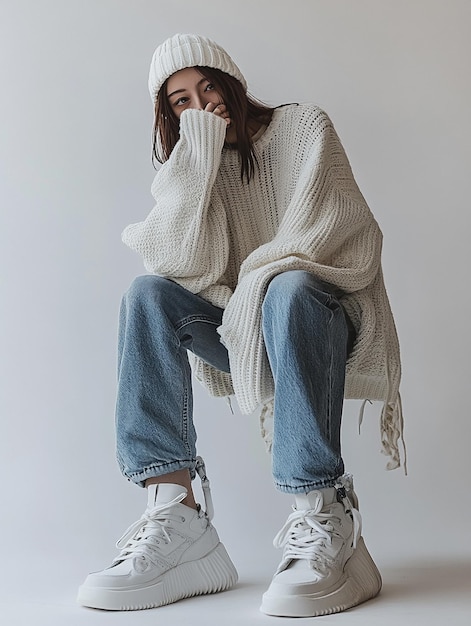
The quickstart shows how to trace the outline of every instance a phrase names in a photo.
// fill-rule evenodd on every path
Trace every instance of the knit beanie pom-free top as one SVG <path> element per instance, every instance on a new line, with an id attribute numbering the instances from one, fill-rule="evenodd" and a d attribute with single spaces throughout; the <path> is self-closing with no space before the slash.
<path id="1" fill-rule="evenodd" d="M 236 78 L 247 91 L 247 85 L 245 79 L 240 70 L 226 51 L 215 42 L 203 36 L 192 34 L 176 34 L 163 42 L 154 52 L 150 66 L 148 86 L 152 101 L 155 102 L 160 89 L 167 78 L 176 72 L 189 67 L 204 66 L 220 70 Z"/>

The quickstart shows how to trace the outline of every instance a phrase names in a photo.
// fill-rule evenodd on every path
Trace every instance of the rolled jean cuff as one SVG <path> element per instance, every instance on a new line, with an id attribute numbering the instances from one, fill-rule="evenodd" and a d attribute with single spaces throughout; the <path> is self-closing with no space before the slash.
<path id="1" fill-rule="evenodd" d="M 195 468 L 196 464 L 196 460 L 182 460 L 152 464 L 144 468 L 138 472 L 129 472 L 125 466 L 117 459 L 122 473 L 128 480 L 141 487 L 145 487 L 145 483 L 147 479 L 162 476 L 183 469 L 189 469 L 191 481 L 195 478 L 196 474 Z"/>
<path id="2" fill-rule="evenodd" d="M 342 474 L 341 473 L 338 477 L 334 478 L 328 478 L 321 480 L 311 482 L 300 485 L 293 486 L 293 485 L 282 484 L 275 481 L 275 486 L 278 490 L 282 492 L 291 494 L 306 493 L 317 490 L 322 489 L 334 487 Z"/>

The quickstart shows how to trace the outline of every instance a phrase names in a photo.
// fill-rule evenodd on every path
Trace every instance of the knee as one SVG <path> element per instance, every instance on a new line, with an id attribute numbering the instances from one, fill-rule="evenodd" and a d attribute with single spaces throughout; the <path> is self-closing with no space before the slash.
<path id="1" fill-rule="evenodd" d="M 132 282 L 123 299 L 128 306 L 132 306 L 145 304 L 147 301 L 151 301 L 155 304 L 156 300 L 161 298 L 165 301 L 166 295 L 174 284 L 170 280 L 154 275 L 143 275 L 135 278 Z"/>
<path id="2" fill-rule="evenodd" d="M 315 279 L 312 275 L 305 271 L 299 270 L 291 270 L 277 275 L 271 280 L 268 286 L 265 298 L 264 303 L 269 306 L 274 303 L 279 301 L 286 302 L 292 301 L 303 295 Z"/>
<path id="3" fill-rule="evenodd" d="M 302 270 L 292 270 L 276 275 L 269 283 L 263 305 L 265 312 L 270 311 L 280 313 L 284 310 L 288 311 L 292 311 L 293 307 L 302 311 L 308 307 L 312 314 L 317 307 L 321 310 L 330 309 L 334 309 L 339 306 L 337 301 L 330 291 L 328 285 L 309 272 Z"/>

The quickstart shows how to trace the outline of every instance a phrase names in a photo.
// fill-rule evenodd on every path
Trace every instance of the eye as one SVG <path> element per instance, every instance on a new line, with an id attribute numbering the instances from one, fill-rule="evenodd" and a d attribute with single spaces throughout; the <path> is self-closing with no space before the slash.
<path id="1" fill-rule="evenodd" d="M 186 97 L 179 97 L 174 103 L 175 106 L 180 106 L 186 104 L 186 103 L 188 100 L 188 98 Z"/>
<path id="2" fill-rule="evenodd" d="M 209 82 L 205 88 L 205 91 L 210 91 L 215 90 L 215 88 L 214 84 L 210 83 Z"/>

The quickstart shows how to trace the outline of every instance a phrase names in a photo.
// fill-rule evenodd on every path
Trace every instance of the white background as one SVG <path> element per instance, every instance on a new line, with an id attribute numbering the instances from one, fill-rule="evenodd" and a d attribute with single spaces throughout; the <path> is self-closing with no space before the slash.
<path id="1" fill-rule="evenodd" d="M 359 402 L 346 402 L 344 414 L 344 455 L 360 496 L 366 541 L 383 573 L 385 588 L 378 600 L 346 614 L 326 618 L 332 623 L 432 624 L 448 619 L 455 624 L 470 624 L 471 557 L 468 459 L 471 435 L 469 404 L 469 228 L 471 144 L 470 110 L 471 4 L 468 0 L 237 0 L 162 1 L 140 0 L 0 0 L 0 62 L 1 322 L 0 326 L 1 394 L 1 525 L 0 612 L 8 624 L 161 623 L 172 624 L 270 622 L 258 612 L 259 599 L 279 558 L 270 542 L 290 511 L 291 498 L 274 491 L 269 464 L 254 417 L 231 414 L 224 400 L 210 399 L 198 385 L 195 390 L 199 451 L 206 459 L 216 507 L 215 524 L 241 573 L 241 584 L 231 592 L 136 614 L 109 614 L 75 607 L 76 589 L 88 571 L 106 566 L 115 553 L 113 543 L 144 508 L 145 492 L 122 479 L 114 462 L 114 413 L 117 315 L 120 298 L 134 276 L 144 272 L 141 260 L 121 243 L 120 234 L 126 224 L 143 219 L 152 207 L 150 142 L 153 111 L 147 89 L 148 64 L 156 45 L 176 32 L 196 32 L 213 38 L 228 50 L 246 76 L 251 93 L 271 104 L 312 100 L 328 111 L 344 144 L 360 186 L 384 232 L 383 268 L 401 342 L 404 374 L 402 386 L 409 474 L 384 471 L 386 458 L 379 454 L 379 403 L 368 406 L 361 436 L 356 433 Z"/>

